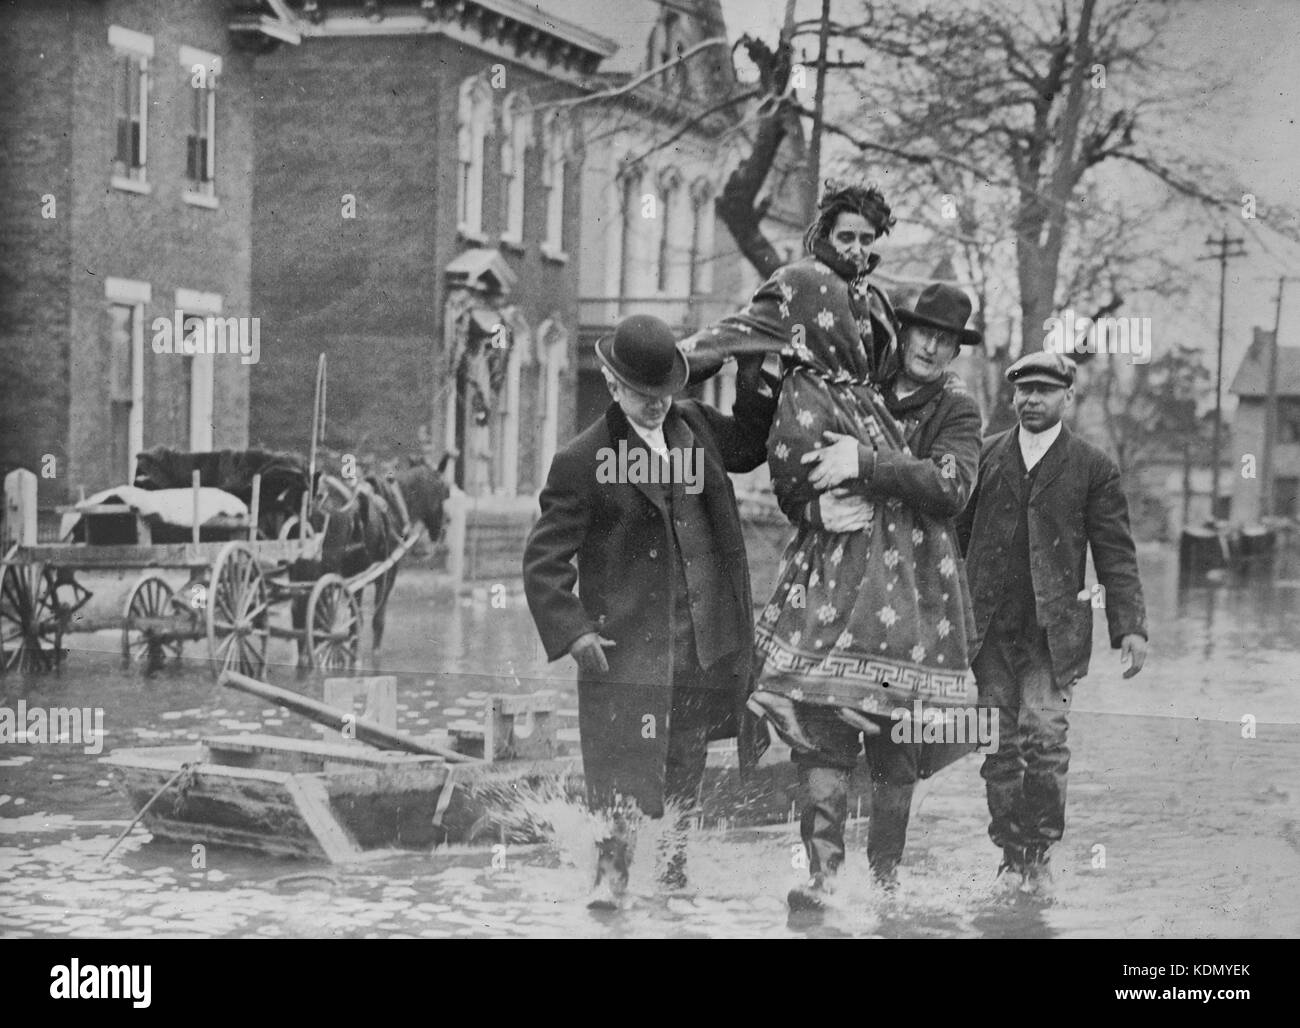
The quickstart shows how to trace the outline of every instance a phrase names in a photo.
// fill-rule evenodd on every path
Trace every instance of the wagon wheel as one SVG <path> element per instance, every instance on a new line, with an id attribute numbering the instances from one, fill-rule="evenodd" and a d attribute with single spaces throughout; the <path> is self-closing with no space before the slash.
<path id="1" fill-rule="evenodd" d="M 361 612 L 359 603 L 339 575 L 330 573 L 323 576 L 314 584 L 308 601 L 306 625 L 306 644 L 312 667 L 321 670 L 350 670 L 356 667 L 361 625 Z"/>
<path id="2" fill-rule="evenodd" d="M 221 549 L 213 565 L 206 598 L 206 625 L 210 656 L 214 673 L 231 670 L 256 678 L 264 673 L 269 632 L 269 600 L 267 586 L 255 555 L 245 543 L 231 540 Z"/>
<path id="3" fill-rule="evenodd" d="M 63 620 L 62 611 L 56 594 L 57 582 L 53 570 L 40 563 L 26 564 L 6 563 L 0 566 L 0 670 L 47 671 L 56 668 L 65 656 L 62 646 Z"/>
<path id="4" fill-rule="evenodd" d="M 162 576 L 155 573 L 143 576 L 132 589 L 125 604 L 122 637 L 123 667 L 129 667 L 133 664 L 143 664 L 147 673 L 151 673 L 163 667 L 169 658 L 179 662 L 183 644 L 179 638 L 158 638 L 155 629 L 138 627 L 140 619 L 174 618 L 180 613 L 189 609 L 175 597 L 174 589 Z"/>

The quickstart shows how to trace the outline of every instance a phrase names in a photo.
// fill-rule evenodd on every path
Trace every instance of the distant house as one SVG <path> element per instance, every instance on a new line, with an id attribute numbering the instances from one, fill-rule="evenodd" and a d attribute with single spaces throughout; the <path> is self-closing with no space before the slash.
<path id="1" fill-rule="evenodd" d="M 253 253 L 253 302 L 265 320 L 262 363 L 252 378 L 251 439 L 274 447 L 307 447 L 317 355 L 328 355 L 326 443 L 337 452 L 384 457 L 419 451 L 460 453 L 456 479 L 470 498 L 513 498 L 539 489 L 552 452 L 573 431 L 582 139 L 565 103 L 582 94 L 584 81 L 615 48 L 595 18 L 584 27 L 517 0 L 404 4 L 289 0 L 285 3 L 244 4 L 231 18 L 232 31 L 265 40 L 268 50 L 258 58 Z"/>
<path id="2" fill-rule="evenodd" d="M 0 6 L 0 132 L 5 142 L 0 177 L 0 449 L 0 471 L 21 465 L 38 473 L 42 506 L 67 502 L 78 494 L 131 480 L 135 453 L 159 444 L 193 450 L 247 445 L 250 363 L 229 351 L 226 326 L 250 315 L 250 219 L 252 207 L 252 59 L 231 45 L 224 5 L 201 0 L 20 0 Z M 178 311 L 185 334 L 203 343 L 202 353 L 165 352 Z M 194 336 L 195 318 L 220 331 Z"/>
<path id="3" fill-rule="evenodd" d="M 1257 327 L 1250 347 L 1231 385 L 1231 392 L 1239 398 L 1232 433 L 1232 453 L 1244 473 L 1252 462 L 1256 473 L 1252 476 L 1240 473 L 1234 476 L 1232 514 L 1234 522 L 1249 523 L 1257 521 L 1264 514 L 1293 518 L 1300 517 L 1300 347 L 1277 347 L 1277 431 L 1272 456 L 1274 479 L 1272 511 L 1261 511 L 1261 489 L 1264 473 L 1264 440 L 1270 354 L 1274 335 Z M 1241 461 L 1246 456 L 1254 457 L 1253 462 Z"/>

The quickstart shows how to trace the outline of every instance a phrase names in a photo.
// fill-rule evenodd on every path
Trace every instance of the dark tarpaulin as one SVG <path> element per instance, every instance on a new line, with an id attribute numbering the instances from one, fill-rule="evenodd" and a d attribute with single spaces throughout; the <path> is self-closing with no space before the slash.
<path id="1" fill-rule="evenodd" d="M 253 476 L 261 474 L 259 519 L 265 526 L 268 518 L 285 517 L 299 513 L 302 498 L 308 487 L 308 467 L 305 459 L 293 453 L 255 450 L 237 451 L 187 452 L 158 447 L 138 455 L 134 486 L 150 490 L 191 487 L 193 470 L 199 470 L 201 486 L 217 488 L 236 495 L 251 509 Z"/>

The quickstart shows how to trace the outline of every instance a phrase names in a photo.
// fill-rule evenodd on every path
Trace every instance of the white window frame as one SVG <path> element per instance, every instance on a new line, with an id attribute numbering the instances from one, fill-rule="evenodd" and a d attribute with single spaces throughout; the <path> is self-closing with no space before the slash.
<path id="1" fill-rule="evenodd" d="M 699 178 L 691 186 L 692 247 L 691 264 L 689 271 L 689 290 L 692 295 L 711 293 L 713 280 L 713 257 L 716 189 L 713 182 L 706 178 Z"/>
<path id="2" fill-rule="evenodd" d="M 214 354 L 202 353 L 186 357 L 192 361 L 189 406 L 189 449 L 193 452 L 204 452 L 212 450 L 214 445 L 215 377 Z M 175 293 L 175 309 L 181 311 L 185 318 L 222 315 L 222 296 L 178 287 Z"/>
<path id="3" fill-rule="evenodd" d="M 533 144 L 533 111 L 523 94 L 515 93 L 506 98 L 502 111 L 501 176 L 503 225 L 501 235 L 502 242 L 522 247 L 524 234 L 526 154 Z"/>
<path id="4" fill-rule="evenodd" d="M 684 180 L 680 171 L 675 167 L 669 167 L 662 170 L 656 178 L 657 201 L 659 206 L 655 239 L 653 287 L 658 295 L 671 295 L 674 291 L 673 271 L 671 257 L 673 242 L 678 226 L 673 223 L 680 217 L 682 187 Z"/>
<path id="5" fill-rule="evenodd" d="M 481 74 L 464 80 L 459 90 L 457 143 L 458 147 L 457 213 L 459 234 L 467 240 L 481 243 L 488 242 L 483 228 L 484 181 L 486 168 L 485 151 L 492 109 L 492 91 Z"/>
<path id="6" fill-rule="evenodd" d="M 222 67 L 222 59 L 220 55 L 188 46 L 181 46 L 178 52 L 179 62 L 184 70 L 189 89 L 202 89 L 204 93 L 205 110 L 204 115 L 206 136 L 200 137 L 206 139 L 203 178 L 197 183 L 189 177 L 187 161 L 185 203 L 215 210 L 219 206 L 216 194 L 216 169 L 217 135 L 216 98 Z M 193 70 L 196 65 L 202 65 L 206 70 L 206 86 L 197 88 L 193 83 Z"/>
<path id="7" fill-rule="evenodd" d="M 118 174 L 115 168 L 111 178 L 112 187 L 126 191 L 147 194 L 153 190 L 148 180 L 148 120 L 149 100 L 152 78 L 151 62 L 154 56 L 154 44 L 152 36 L 111 24 L 108 31 L 108 42 L 114 53 L 114 76 L 120 69 L 120 58 L 134 59 L 138 71 L 139 83 L 140 165 L 128 169 L 128 174 Z M 114 165 L 116 164 L 116 136 L 118 113 L 116 105 L 116 82 L 113 87 Z"/>
<path id="8" fill-rule="evenodd" d="M 108 304 L 134 308 L 132 327 L 130 413 L 128 417 L 128 437 L 129 461 L 128 482 L 134 481 L 138 454 L 144 450 L 143 428 L 144 424 L 144 363 L 145 307 L 153 301 L 150 282 L 110 277 L 105 278 L 105 299 Z"/>
<path id="9" fill-rule="evenodd" d="M 570 130 L 561 112 L 555 111 L 546 119 L 543 135 L 543 153 L 542 184 L 546 191 L 546 224 L 544 241 L 541 247 L 542 254 L 549 259 L 562 262 L 569 258 L 564 248 L 565 192 L 567 161 L 567 154 L 570 147 Z"/>
<path id="10" fill-rule="evenodd" d="M 635 294 L 639 286 L 636 277 L 644 219 L 640 217 L 640 206 L 646 171 L 642 165 L 621 167 L 614 178 L 618 191 L 618 202 L 621 212 L 616 295 L 623 297 Z"/>

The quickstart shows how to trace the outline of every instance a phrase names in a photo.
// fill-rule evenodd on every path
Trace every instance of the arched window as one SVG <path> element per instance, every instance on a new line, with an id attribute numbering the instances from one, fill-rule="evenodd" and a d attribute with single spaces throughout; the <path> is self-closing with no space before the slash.
<path id="1" fill-rule="evenodd" d="M 634 264 L 638 250 L 637 230 L 646 220 L 641 216 L 642 204 L 642 182 L 644 170 L 640 164 L 625 164 L 620 168 L 617 178 L 617 186 L 620 191 L 622 218 L 619 259 L 619 295 L 625 297 L 631 293 L 635 284 L 635 271 Z"/>
<path id="2" fill-rule="evenodd" d="M 712 260 L 714 213 L 714 185 L 706 178 L 698 178 L 692 183 L 690 191 L 691 205 L 691 243 L 689 261 L 689 293 L 693 296 L 710 291 L 712 284 Z"/>
<path id="3" fill-rule="evenodd" d="M 655 283 L 659 293 L 670 290 L 673 277 L 674 249 L 680 245 L 677 235 L 680 230 L 680 210 L 682 175 L 676 168 L 669 168 L 661 172 L 657 180 L 658 205 L 657 218 L 657 246 Z"/>
<path id="4" fill-rule="evenodd" d="M 543 253 L 549 256 L 560 258 L 565 257 L 564 223 L 565 219 L 565 192 L 568 150 L 570 141 L 568 127 L 560 112 L 554 112 L 546 119 L 544 133 L 543 175 L 542 180 L 546 195 L 546 229 Z"/>
<path id="5" fill-rule="evenodd" d="M 503 241 L 522 245 L 524 222 L 526 150 L 532 145 L 532 111 L 524 96 L 512 93 L 504 103 L 502 114 L 501 171 L 501 237 Z"/>
<path id="6" fill-rule="evenodd" d="M 647 68 L 663 67 L 672 62 L 677 62 L 658 76 L 656 81 L 659 88 L 666 92 L 672 92 L 688 98 L 692 95 L 689 75 L 685 64 L 676 60 L 685 52 L 685 44 L 683 40 L 681 20 L 676 13 L 667 12 L 651 33 L 647 55 Z"/>
<path id="7" fill-rule="evenodd" d="M 458 227 L 461 234 L 481 240 L 483 233 L 484 159 L 486 140 L 489 133 L 492 108 L 491 90 L 482 76 L 475 76 L 462 83 L 459 93 L 458 119 Z"/>

